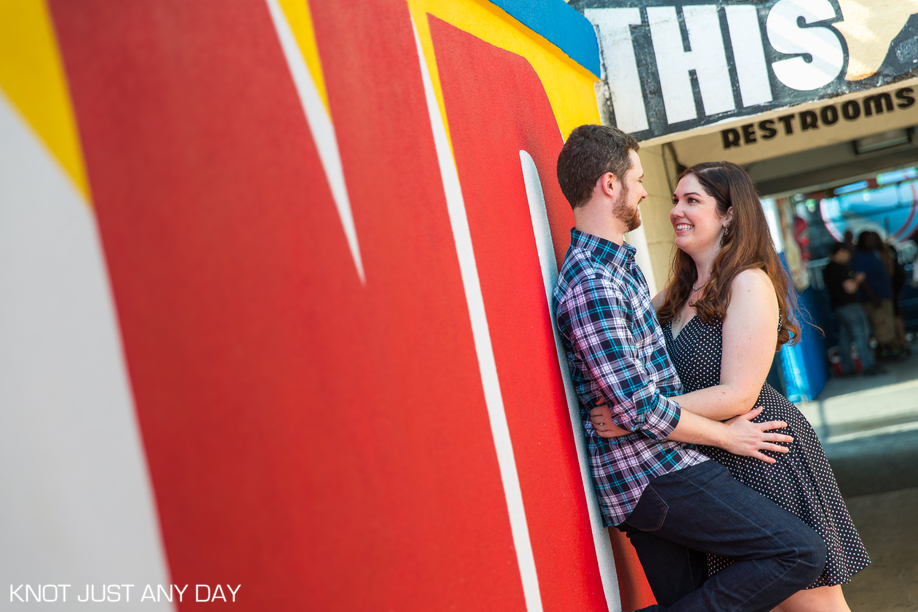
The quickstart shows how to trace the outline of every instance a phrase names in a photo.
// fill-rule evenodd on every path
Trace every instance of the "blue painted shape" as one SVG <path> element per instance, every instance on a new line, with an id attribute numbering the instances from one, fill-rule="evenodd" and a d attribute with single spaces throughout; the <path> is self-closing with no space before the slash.
<path id="1" fill-rule="evenodd" d="M 799 343 L 793 346 L 785 344 L 780 351 L 780 355 L 787 397 L 792 402 L 796 402 L 813 400 L 824 390 L 828 377 L 828 363 L 825 342 L 821 333 L 810 322 L 825 330 L 827 324 L 816 316 L 819 311 L 814 288 L 808 288 L 798 295 L 798 322 L 801 332 Z M 788 267 L 784 253 L 779 255 L 786 272 Z"/>
<path id="2" fill-rule="evenodd" d="M 827 356 L 825 340 L 821 332 L 811 325 L 811 322 L 825 330 L 827 322 L 820 320 L 816 291 L 811 287 L 797 294 L 797 324 L 800 328 L 800 342 L 792 346 L 787 344 L 781 347 L 781 368 L 784 378 L 785 395 L 790 401 L 795 402 L 814 400 L 825 389 L 829 374 L 829 361 Z M 782 252 L 779 257 L 786 273 L 790 277 L 787 264 L 787 258 Z"/>
<path id="3" fill-rule="evenodd" d="M 811 394 L 805 373 L 803 363 L 803 357 L 799 345 L 790 346 L 785 344 L 781 349 L 780 356 L 783 370 L 786 389 L 786 396 L 788 400 L 794 403 L 811 399 Z"/>
<path id="4" fill-rule="evenodd" d="M 600 64 L 598 44 L 592 24 L 581 14 L 561 0 L 491 0 L 491 2 L 565 52 L 568 56 L 598 77 L 600 76 Z"/>
<path id="5" fill-rule="evenodd" d="M 801 314 L 799 323 L 801 330 L 801 340 L 799 344 L 792 348 L 797 350 L 805 381 L 805 399 L 810 400 L 816 399 L 825 387 L 828 376 L 828 362 L 824 336 L 807 321 L 811 321 L 822 329 L 826 327 L 825 322 L 818 320 L 817 314 L 816 291 L 811 287 L 798 295 L 798 303 L 801 309 Z"/>

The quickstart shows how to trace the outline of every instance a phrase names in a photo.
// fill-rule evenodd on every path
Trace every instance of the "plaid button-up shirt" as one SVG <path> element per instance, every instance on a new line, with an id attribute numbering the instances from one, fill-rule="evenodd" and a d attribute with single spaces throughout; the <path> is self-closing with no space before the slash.
<path id="1" fill-rule="evenodd" d="M 565 346 L 585 432 L 593 480 L 606 526 L 620 524 L 630 515 L 650 479 L 707 460 L 689 445 L 664 439 L 676 428 L 682 409 L 671 397 L 681 392 L 681 383 L 668 355 L 644 277 L 634 260 L 635 247 L 615 243 L 575 229 L 553 295 L 553 306 L 557 325 Z M 589 420 L 589 412 L 603 397 L 612 412 L 614 423 L 632 433 L 618 438 L 604 439 L 597 434 Z"/>

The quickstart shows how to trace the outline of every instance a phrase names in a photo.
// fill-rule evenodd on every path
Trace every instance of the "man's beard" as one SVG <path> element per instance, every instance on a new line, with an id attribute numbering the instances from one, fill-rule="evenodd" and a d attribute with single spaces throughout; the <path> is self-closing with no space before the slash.
<path id="1" fill-rule="evenodd" d="M 613 216 L 624 224 L 625 228 L 625 233 L 635 230 L 641 225 L 641 221 L 638 206 L 635 206 L 633 210 L 627 210 L 626 205 L 629 191 L 622 182 L 622 189 L 619 194 L 619 197 L 613 208 Z"/>

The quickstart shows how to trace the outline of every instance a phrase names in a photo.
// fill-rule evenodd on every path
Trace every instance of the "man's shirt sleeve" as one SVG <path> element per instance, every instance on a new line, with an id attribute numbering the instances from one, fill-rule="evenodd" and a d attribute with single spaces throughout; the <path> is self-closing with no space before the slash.
<path id="1" fill-rule="evenodd" d="M 588 278 L 575 286 L 568 302 L 569 336 L 575 358 L 581 361 L 580 367 L 595 383 L 605 398 L 617 425 L 632 432 L 640 431 L 652 438 L 663 439 L 670 435 L 678 423 L 681 412 L 679 404 L 661 394 L 651 373 L 670 365 L 664 351 L 655 351 L 647 344 L 656 342 L 653 319 L 642 321 L 634 316 L 634 312 L 629 300 L 613 287 L 608 278 Z"/>

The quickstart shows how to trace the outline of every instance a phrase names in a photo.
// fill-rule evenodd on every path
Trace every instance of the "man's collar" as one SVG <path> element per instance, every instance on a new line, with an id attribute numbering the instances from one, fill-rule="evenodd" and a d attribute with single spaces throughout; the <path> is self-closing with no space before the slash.
<path id="1" fill-rule="evenodd" d="M 590 251 L 596 258 L 605 263 L 612 264 L 620 267 L 627 268 L 628 262 L 634 258 L 636 250 L 632 245 L 625 243 L 620 245 L 595 235 L 571 228 L 571 246 Z"/>

